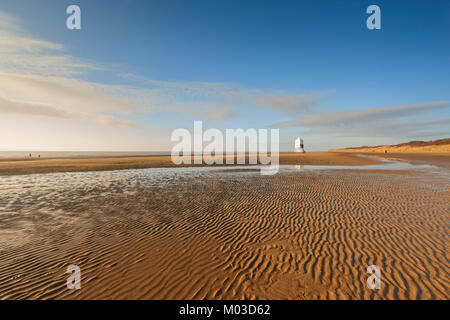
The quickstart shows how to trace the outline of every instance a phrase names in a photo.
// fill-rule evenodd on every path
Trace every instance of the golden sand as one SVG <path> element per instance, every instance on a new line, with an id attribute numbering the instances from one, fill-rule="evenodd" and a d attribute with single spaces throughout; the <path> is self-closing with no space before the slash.
<path id="1" fill-rule="evenodd" d="M 148 170 L 141 170 L 2 177 L 0 227 L 0 299 L 244 299 L 450 299 L 449 229 L 450 195 L 448 188 L 448 169 L 431 170 L 317 170 L 282 173 L 272 176 L 262 176 L 254 172 L 224 172 L 222 168 L 196 177 L 177 175 L 152 185 Z M 70 263 L 80 266 L 82 274 L 82 288 L 73 292 L 66 288 L 66 268 Z M 366 267 L 374 264 L 381 268 L 381 290 L 366 289 Z"/>
<path id="2" fill-rule="evenodd" d="M 357 153 L 365 152 L 363 153 L 369 152 L 382 153 L 386 152 L 391 153 L 444 153 L 450 156 L 450 138 L 437 140 L 425 142 L 426 141 L 413 141 L 396 145 L 385 145 L 369 147 L 370 146 L 352 148 L 338 149 L 334 149 L 329 151 L 336 152 L 359 152 Z"/>
<path id="3" fill-rule="evenodd" d="M 0 159 L 0 175 L 9 175 L 62 172 L 104 171 L 109 170 L 134 169 L 149 168 L 181 167 L 172 163 L 171 156 L 157 155 L 151 156 L 107 156 L 51 158 L 24 158 Z M 304 154 L 296 153 L 280 153 L 280 164 L 307 165 L 356 165 L 373 164 L 374 161 L 357 157 L 351 154 L 341 153 L 313 152 Z M 247 154 L 245 163 L 249 163 Z"/>

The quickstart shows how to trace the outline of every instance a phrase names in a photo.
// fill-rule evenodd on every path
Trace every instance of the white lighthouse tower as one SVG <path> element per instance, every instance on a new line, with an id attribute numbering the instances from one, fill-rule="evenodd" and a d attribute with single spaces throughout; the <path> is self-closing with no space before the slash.
<path id="1" fill-rule="evenodd" d="M 295 141 L 295 152 L 303 153 L 305 152 L 304 148 L 303 141 L 300 137 L 297 137 Z"/>

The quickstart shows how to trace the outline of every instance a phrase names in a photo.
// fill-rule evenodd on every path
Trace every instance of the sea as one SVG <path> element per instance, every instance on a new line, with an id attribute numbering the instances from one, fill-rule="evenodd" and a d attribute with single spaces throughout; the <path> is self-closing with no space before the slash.
<path id="1" fill-rule="evenodd" d="M 126 156 L 149 155 L 171 155 L 170 151 L 161 151 L 141 152 L 119 151 L 109 152 L 111 151 L 0 151 L 0 158 L 29 158 L 31 153 L 31 157 L 47 157 L 51 158 L 58 157 L 78 157 L 101 156 Z"/>

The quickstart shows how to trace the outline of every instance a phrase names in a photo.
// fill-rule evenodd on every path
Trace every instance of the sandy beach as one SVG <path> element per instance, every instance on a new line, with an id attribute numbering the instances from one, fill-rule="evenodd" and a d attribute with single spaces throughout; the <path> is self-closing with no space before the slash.
<path id="1" fill-rule="evenodd" d="M 125 158 L 12 160 L 0 161 L 0 212 L 0 299 L 450 299 L 449 237 L 449 156 L 407 155 L 393 166 L 371 166 L 377 162 L 353 154 L 326 153 L 282 154 L 280 163 L 288 164 L 275 176 L 262 176 L 253 170 L 209 167 L 197 168 L 170 168 L 166 156 Z M 79 265 L 82 273 L 82 288 L 73 292 L 66 287 L 66 267 L 71 264 Z M 376 264 L 381 268 L 382 282 L 380 291 L 366 288 L 367 266 Z M 441 166 L 425 167 L 421 165 L 435 163 Z M 355 167 L 332 167 L 338 164 Z M 113 168 L 125 170 L 100 171 Z"/>
<path id="2" fill-rule="evenodd" d="M 412 141 L 395 145 L 364 146 L 362 147 L 353 147 L 341 149 L 334 149 L 329 151 L 336 152 L 351 152 L 364 153 L 393 153 L 400 154 L 404 153 L 409 154 L 450 154 L 450 137 L 449 138 L 431 141 Z"/>
<path id="3" fill-rule="evenodd" d="M 99 171 L 129 169 L 156 168 L 184 167 L 189 166 L 204 166 L 202 165 L 175 165 L 171 160 L 170 155 L 153 155 L 151 156 L 102 156 L 80 157 L 26 158 L 0 158 L 0 175 L 12 175 L 42 173 L 67 172 Z M 279 164 L 286 165 L 361 165 L 376 163 L 374 160 L 359 157 L 354 154 L 342 153 L 314 152 L 301 154 L 297 153 L 280 153 Z M 245 163 L 248 164 L 248 154 L 245 157 Z"/>
<path id="4" fill-rule="evenodd" d="M 310 307 L 313 314 L 385 314 L 379 306 L 401 300 L 440 300 L 439 305 L 450 299 L 450 0 L 425 1 L 143 1 L 24 1 L 4 0 L 0 2 L 0 303 L 20 312 L 22 300 L 86 300 L 90 306 L 98 300 L 113 301 L 99 311 L 138 313 L 115 300 L 148 300 L 139 304 L 151 318 L 185 319 L 250 318 L 303 318 Z M 387 300 L 372 306 L 363 301 L 364 312 L 356 313 L 353 303 L 326 303 L 330 300 Z M 402 301 L 400 309 L 416 312 Z M 78 307 L 78 301 L 75 312 L 92 315 Z"/>

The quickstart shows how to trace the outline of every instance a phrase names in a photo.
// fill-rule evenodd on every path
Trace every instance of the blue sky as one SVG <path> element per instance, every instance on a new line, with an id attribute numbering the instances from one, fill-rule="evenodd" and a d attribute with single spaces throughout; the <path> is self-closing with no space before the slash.
<path id="1" fill-rule="evenodd" d="M 91 150 L 170 150 L 170 131 L 179 127 L 192 128 L 193 120 L 204 120 L 205 126 L 223 128 L 261 128 L 280 127 L 282 151 L 290 151 L 296 135 L 303 136 L 308 150 L 318 150 L 357 145 L 398 143 L 409 140 L 428 140 L 450 136 L 450 54 L 450 3 L 446 1 L 134 1 L 39 1 L 3 0 L 0 7 L 3 17 L 0 28 L 9 40 L 0 48 L 0 95 L 1 129 L 0 149 Z M 66 7 L 72 4 L 81 6 L 82 30 L 66 29 Z M 368 30 L 366 9 L 371 3 L 381 7 L 381 30 Z"/>

